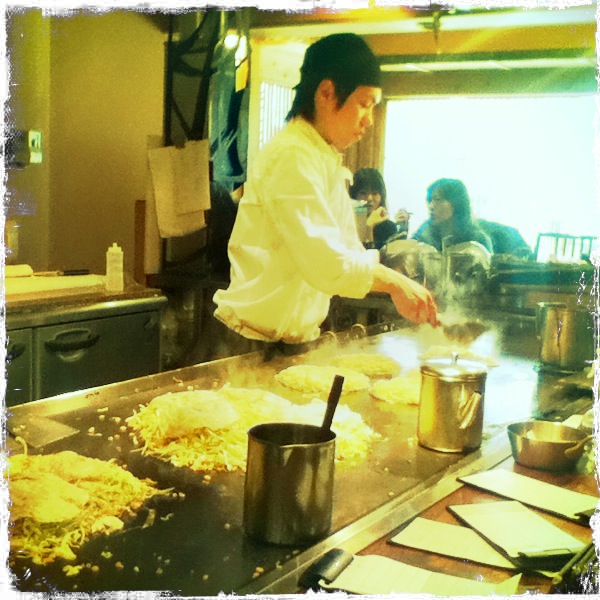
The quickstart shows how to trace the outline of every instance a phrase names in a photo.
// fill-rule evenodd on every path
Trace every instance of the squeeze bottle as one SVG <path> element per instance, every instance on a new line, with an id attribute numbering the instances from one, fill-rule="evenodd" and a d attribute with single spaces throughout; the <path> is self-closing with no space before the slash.
<path id="1" fill-rule="evenodd" d="M 106 291 L 115 292 L 123 291 L 124 286 L 123 269 L 123 252 L 121 247 L 114 243 L 108 249 L 106 255 Z"/>

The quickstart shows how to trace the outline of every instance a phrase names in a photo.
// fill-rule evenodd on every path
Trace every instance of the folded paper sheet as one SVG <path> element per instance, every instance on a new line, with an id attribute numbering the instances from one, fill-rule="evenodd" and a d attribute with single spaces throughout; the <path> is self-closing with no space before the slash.
<path id="1" fill-rule="evenodd" d="M 434 572 L 409 565 L 389 558 L 375 555 L 355 556 L 351 563 L 330 584 L 322 581 L 321 585 L 324 589 L 341 590 L 356 594 L 368 595 L 411 594 L 429 594 L 437 596 L 484 596 L 499 595 L 506 596 L 515 594 L 521 575 L 516 575 L 499 584 L 488 583 Z"/>
<path id="2" fill-rule="evenodd" d="M 504 469 L 494 469 L 489 471 L 482 472 L 459 478 L 461 482 L 523 503 L 564 517 L 573 520 L 578 520 L 578 513 L 594 509 L 598 506 L 599 499 L 593 496 L 573 491 Z"/>
<path id="3" fill-rule="evenodd" d="M 470 528 L 452 524 L 434 521 L 418 517 L 389 541 L 392 543 L 456 558 L 469 560 L 478 563 L 503 568 L 512 569 L 516 567 L 498 552 Z"/>
<path id="4" fill-rule="evenodd" d="M 518 561 L 524 557 L 543 559 L 556 554 L 573 555 L 586 545 L 522 504 L 515 501 L 498 501 L 449 506 L 449 510 L 478 532 L 487 540 L 502 551 L 512 560 Z"/>
<path id="5" fill-rule="evenodd" d="M 23 264 L 21 265 L 5 265 L 5 278 L 18 277 L 31 277 L 34 273 L 32 267 L 28 265 Z"/>
<path id="6" fill-rule="evenodd" d="M 163 238 L 184 236 L 200 229 L 205 225 L 204 211 L 210 209 L 209 158 L 209 147 L 208 140 L 187 141 L 183 148 L 170 147 L 152 148 L 148 150 L 148 156 L 152 186 L 150 192 L 153 197 L 147 199 L 154 202 L 160 236 Z"/>

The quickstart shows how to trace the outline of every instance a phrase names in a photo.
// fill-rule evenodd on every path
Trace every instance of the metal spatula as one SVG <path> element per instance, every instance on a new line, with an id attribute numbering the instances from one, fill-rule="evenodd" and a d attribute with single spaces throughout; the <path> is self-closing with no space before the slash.
<path id="1" fill-rule="evenodd" d="M 27 445 L 37 449 L 60 440 L 67 438 L 79 433 L 79 430 L 70 426 L 51 419 L 46 417 L 34 416 L 29 415 L 27 416 L 9 417 L 7 420 L 7 429 L 12 436 L 16 437 L 20 437 L 25 441 Z"/>

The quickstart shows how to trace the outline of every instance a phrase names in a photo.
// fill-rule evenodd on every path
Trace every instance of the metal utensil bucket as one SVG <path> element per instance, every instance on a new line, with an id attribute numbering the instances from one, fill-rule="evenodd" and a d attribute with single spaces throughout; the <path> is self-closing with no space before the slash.
<path id="1" fill-rule="evenodd" d="M 335 447 L 335 432 L 325 432 L 319 427 L 311 425 L 286 423 L 269 423 L 252 427 L 248 433 L 248 448 L 244 497 L 244 530 L 249 537 L 276 544 L 287 545 L 307 544 L 326 535 L 331 526 L 333 495 Z"/>
<path id="2" fill-rule="evenodd" d="M 477 449 L 481 444 L 482 438 L 485 385 L 487 374 L 483 365 L 474 361 L 459 360 L 456 356 L 452 358 L 432 359 L 421 366 L 421 374 L 422 378 L 417 432 L 419 444 L 427 448 L 443 452 L 465 453 Z"/>
<path id="3" fill-rule="evenodd" d="M 580 370 L 587 366 L 594 358 L 594 330 L 592 314 L 587 310 L 569 308 L 565 303 L 547 302 L 539 302 L 536 308 L 536 319 L 537 335 L 540 342 L 540 359 L 542 363 L 563 369 Z"/>

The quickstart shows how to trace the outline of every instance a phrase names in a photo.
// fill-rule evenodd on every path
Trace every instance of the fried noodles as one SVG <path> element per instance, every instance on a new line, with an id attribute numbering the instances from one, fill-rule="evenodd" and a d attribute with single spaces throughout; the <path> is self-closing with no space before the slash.
<path id="1" fill-rule="evenodd" d="M 248 430 L 255 425 L 267 422 L 293 422 L 319 425 L 325 412 L 325 402 L 317 398 L 307 405 L 296 405 L 286 399 L 267 391 L 225 386 L 219 390 L 203 390 L 167 393 L 155 398 L 147 405 L 142 407 L 127 419 L 127 424 L 143 441 L 142 452 L 146 455 L 153 456 L 179 467 L 187 467 L 195 471 L 224 471 L 245 470 Z M 366 425 L 359 414 L 353 412 L 346 406 L 338 406 L 332 428 L 339 435 L 336 447 L 336 458 L 340 461 L 354 460 L 365 457 L 373 440 L 380 436 Z M 176 436 L 167 424 L 174 418 L 170 411 L 180 415 L 178 404 L 184 405 L 190 410 L 207 415 L 204 425 L 195 419 L 188 419 L 178 425 Z M 237 420 L 218 423 L 218 417 L 208 416 L 210 412 L 237 415 Z"/>
<path id="2" fill-rule="evenodd" d="M 10 518 L 10 548 L 13 557 L 30 559 L 36 564 L 48 564 L 60 557 L 68 561 L 76 560 L 75 552 L 99 530 L 107 533 L 123 527 L 123 519 L 134 515 L 147 499 L 155 495 L 169 493 L 155 488 L 155 483 L 149 480 L 140 480 L 128 471 L 114 463 L 82 456 L 70 451 L 47 455 L 34 455 L 20 454 L 12 456 L 9 461 Z M 40 484 L 45 489 L 40 493 Z"/>

